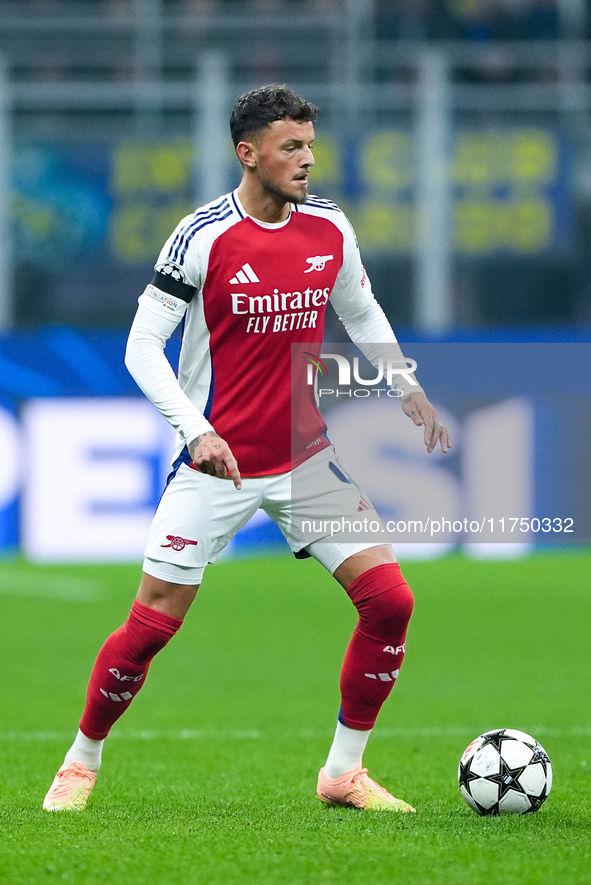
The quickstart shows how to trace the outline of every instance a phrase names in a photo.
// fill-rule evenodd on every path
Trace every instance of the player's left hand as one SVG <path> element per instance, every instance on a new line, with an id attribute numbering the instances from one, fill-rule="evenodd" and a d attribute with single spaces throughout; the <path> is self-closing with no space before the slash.
<path id="1" fill-rule="evenodd" d="M 412 419 L 414 424 L 418 426 L 424 426 L 424 440 L 428 453 L 432 453 L 439 441 L 442 453 L 447 453 L 451 446 L 448 428 L 440 422 L 436 410 L 423 393 L 414 393 L 401 398 L 401 405 L 404 412 Z"/>

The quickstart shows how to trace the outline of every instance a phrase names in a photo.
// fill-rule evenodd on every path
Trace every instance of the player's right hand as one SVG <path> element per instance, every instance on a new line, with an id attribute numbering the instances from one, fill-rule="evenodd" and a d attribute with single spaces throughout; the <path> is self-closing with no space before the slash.
<path id="1" fill-rule="evenodd" d="M 188 449 L 194 466 L 202 473 L 223 478 L 230 475 L 237 490 L 243 488 L 237 462 L 227 442 L 212 431 L 206 431 L 188 444 Z"/>

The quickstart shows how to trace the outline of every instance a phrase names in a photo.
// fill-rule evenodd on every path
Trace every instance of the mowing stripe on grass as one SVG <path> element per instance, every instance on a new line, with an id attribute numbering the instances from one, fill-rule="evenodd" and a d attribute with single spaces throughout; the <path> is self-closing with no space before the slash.
<path id="1" fill-rule="evenodd" d="M 71 577 L 66 575 L 42 575 L 38 573 L 29 573 L 2 567 L 0 574 L 0 594 L 22 597 L 28 597 L 79 602 L 94 602 L 100 598 L 101 582 L 92 579 Z"/>

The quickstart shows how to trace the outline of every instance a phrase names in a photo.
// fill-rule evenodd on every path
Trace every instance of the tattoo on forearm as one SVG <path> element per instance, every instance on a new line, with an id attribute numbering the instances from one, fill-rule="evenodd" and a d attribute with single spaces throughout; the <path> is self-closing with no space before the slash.
<path id="1" fill-rule="evenodd" d="M 196 449 L 204 439 L 206 436 L 219 439 L 219 436 L 215 432 L 211 431 L 206 431 L 197 437 L 189 443 L 187 447 L 191 458 L 193 458 Z M 213 447 L 218 449 L 222 446 L 218 443 Z"/>

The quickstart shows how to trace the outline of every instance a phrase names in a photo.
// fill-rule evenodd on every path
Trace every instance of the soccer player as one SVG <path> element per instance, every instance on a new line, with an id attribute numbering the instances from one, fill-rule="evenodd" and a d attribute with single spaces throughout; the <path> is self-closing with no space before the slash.
<path id="1" fill-rule="evenodd" d="M 79 731 L 42 805 L 48 812 L 83 809 L 100 769 L 103 744 L 110 730 L 144 684 L 151 661 L 179 629 L 199 587 L 205 568 L 260 506 L 276 520 L 296 556 L 313 556 L 338 580 L 358 610 L 359 620 L 345 655 L 340 682 L 341 703 L 334 740 L 318 779 L 317 796 L 327 804 L 412 813 L 413 807 L 373 781 L 362 766 L 362 754 L 381 707 L 395 683 L 402 662 L 413 599 L 389 545 L 325 536 L 304 537 L 293 527 L 327 510 L 354 521 L 370 503 L 341 467 L 306 379 L 307 363 L 290 379 L 291 344 L 303 344 L 309 354 L 320 356 L 326 307 L 330 300 L 351 339 L 373 360 L 384 346 L 408 369 L 392 330 L 374 298 L 350 223 L 334 203 L 308 195 L 308 175 L 314 164 L 312 149 L 317 109 L 286 86 L 271 85 L 241 95 L 232 110 L 230 128 L 243 176 L 239 188 L 182 219 L 159 255 L 153 280 L 142 293 L 127 345 L 126 365 L 145 394 L 177 430 L 177 456 L 150 530 L 140 587 L 127 621 L 104 642 L 92 671 Z M 397 380 L 403 410 L 423 432 L 427 451 L 450 449 L 449 435 L 415 378 L 403 373 Z M 168 339 L 182 320 L 184 331 L 177 379 L 163 352 Z M 297 395 L 298 410 L 292 419 L 292 401 Z"/>

